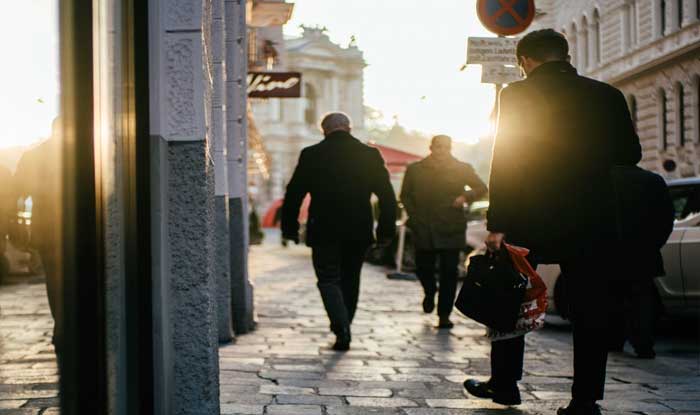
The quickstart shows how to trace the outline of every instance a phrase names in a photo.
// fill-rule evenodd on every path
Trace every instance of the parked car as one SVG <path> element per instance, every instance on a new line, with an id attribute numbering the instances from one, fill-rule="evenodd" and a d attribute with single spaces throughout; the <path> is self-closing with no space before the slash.
<path id="1" fill-rule="evenodd" d="M 667 243 L 662 249 L 662 254 L 667 275 L 656 279 L 656 284 L 666 312 L 670 315 L 699 314 L 700 310 L 700 178 L 670 180 L 668 184 L 675 209 L 676 219 L 673 231 Z M 566 316 L 568 305 L 565 287 L 566 279 L 558 265 L 540 265 L 537 270 L 547 286 L 549 301 L 548 312 Z M 484 242 L 487 235 L 485 212 L 488 208 L 488 202 L 480 202 L 472 205 L 466 239 L 468 244 L 473 250 L 469 255 L 471 256 L 484 253 L 486 248 Z"/>

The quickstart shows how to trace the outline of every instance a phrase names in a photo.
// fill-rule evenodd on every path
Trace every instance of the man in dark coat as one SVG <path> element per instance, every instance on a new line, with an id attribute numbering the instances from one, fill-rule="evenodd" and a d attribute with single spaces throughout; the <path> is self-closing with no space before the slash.
<path id="1" fill-rule="evenodd" d="M 621 243 L 618 249 L 618 256 L 629 259 L 625 262 L 614 291 L 612 320 L 618 330 L 611 330 L 611 337 L 609 341 L 609 351 L 621 351 L 626 340 L 629 340 L 639 358 L 654 358 L 654 326 L 661 307 L 660 299 L 653 279 L 665 275 L 663 260 L 660 250 L 666 243 L 673 230 L 675 215 L 674 207 L 665 180 L 659 175 L 635 166 L 620 166 L 613 170 L 614 186 L 616 197 L 618 224 L 618 237 Z"/>
<path id="2" fill-rule="evenodd" d="M 306 242 L 312 249 L 313 264 L 318 278 L 318 287 L 331 324 L 331 329 L 338 339 L 332 348 L 336 350 L 348 350 L 351 339 L 350 326 L 356 310 L 359 293 L 360 272 L 367 249 L 375 241 L 373 212 L 370 199 L 373 193 L 378 199 L 380 212 L 376 234 L 381 243 L 389 243 L 395 236 L 397 202 L 384 161 L 378 150 L 363 144 L 351 135 L 351 122 L 348 116 L 342 113 L 331 113 L 323 118 L 321 125 L 325 138 L 318 144 L 305 148 L 302 152 L 296 169 L 288 186 L 284 201 L 281 226 L 283 238 L 299 242 L 299 226 L 298 217 L 301 204 L 307 193 L 312 196 L 306 228 Z"/>
<path id="3" fill-rule="evenodd" d="M 564 36 L 551 29 L 530 32 L 518 42 L 517 53 L 518 63 L 527 75 L 526 80 L 512 84 L 501 92 L 498 125 L 491 170 L 487 244 L 491 250 L 499 250 L 504 239 L 531 249 L 536 262 L 559 263 L 570 287 L 574 344 L 574 378 L 571 403 L 558 414 L 597 414 L 601 411 L 595 401 L 603 400 L 607 357 L 608 306 L 614 281 L 619 273 L 609 264 L 619 264 L 612 168 L 617 165 L 633 166 L 641 160 L 641 147 L 622 93 L 610 85 L 580 76 L 569 62 L 568 43 Z M 517 379 L 522 360 L 512 359 L 519 367 L 510 374 Z M 523 355 L 520 345 L 512 354 Z"/>
<path id="4" fill-rule="evenodd" d="M 485 195 L 487 191 L 486 185 L 477 175 L 471 165 L 459 161 L 452 156 L 451 151 L 452 140 L 449 136 L 439 135 L 433 138 L 431 144 L 431 155 L 420 161 L 410 165 L 407 169 L 401 191 L 401 200 L 409 216 L 408 225 L 411 231 L 416 251 L 417 274 L 424 289 L 423 311 L 431 314 L 435 307 L 435 296 L 437 289 L 435 274 L 436 261 L 439 257 L 440 269 L 439 299 L 438 304 L 439 328 L 450 328 L 454 325 L 449 320 L 455 298 L 457 271 L 460 251 L 465 248 L 466 227 L 467 223 L 464 212 L 465 205 L 474 201 Z"/>

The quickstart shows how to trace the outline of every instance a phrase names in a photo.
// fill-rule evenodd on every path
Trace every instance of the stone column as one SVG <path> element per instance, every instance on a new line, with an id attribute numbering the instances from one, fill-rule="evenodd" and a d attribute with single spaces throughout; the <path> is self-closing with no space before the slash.
<path id="1" fill-rule="evenodd" d="M 233 340 L 231 297 L 231 275 L 229 223 L 229 208 L 228 185 L 226 151 L 226 132 L 225 113 L 226 109 L 225 58 L 225 40 L 224 0 L 212 0 L 212 15 L 211 36 L 213 61 L 212 76 L 213 87 L 211 117 L 212 122 L 211 131 L 213 145 L 213 154 L 215 173 L 215 193 L 216 223 L 214 229 L 215 251 L 215 271 L 217 287 L 218 338 L 220 343 L 226 343 Z"/>
<path id="2" fill-rule="evenodd" d="M 225 0 L 224 9 L 226 32 L 225 48 L 226 52 L 226 99 L 227 155 L 229 202 L 229 220 L 231 279 L 231 296 L 234 331 L 239 334 L 248 332 L 254 328 L 253 287 L 248 278 L 247 260 L 249 243 L 248 223 L 247 176 L 247 80 L 246 4 L 245 0 Z"/>
<path id="3" fill-rule="evenodd" d="M 151 159 L 152 207 L 154 358 L 156 415 L 219 414 L 219 398 L 218 336 L 215 299 L 216 283 L 212 269 L 213 246 L 210 232 L 215 218 L 213 165 L 209 151 L 212 143 L 208 142 L 205 101 L 208 97 L 208 81 L 204 68 L 209 58 L 203 44 L 203 26 L 207 26 L 209 0 L 149 0 L 149 35 Z"/>

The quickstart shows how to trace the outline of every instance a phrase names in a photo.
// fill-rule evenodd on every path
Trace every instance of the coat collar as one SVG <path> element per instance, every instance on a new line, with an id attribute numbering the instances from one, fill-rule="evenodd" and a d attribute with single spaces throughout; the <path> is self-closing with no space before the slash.
<path id="1" fill-rule="evenodd" d="M 335 131 L 329 134 L 324 137 L 324 141 L 346 140 L 354 140 L 355 138 L 350 133 L 345 131 L 339 130 L 340 131 Z"/>
<path id="2" fill-rule="evenodd" d="M 531 79 L 536 78 L 542 76 L 546 76 L 554 74 L 577 74 L 576 68 L 572 66 L 569 62 L 563 61 L 555 61 L 551 62 L 547 62 L 542 64 L 536 68 L 528 75 L 527 79 Z"/>

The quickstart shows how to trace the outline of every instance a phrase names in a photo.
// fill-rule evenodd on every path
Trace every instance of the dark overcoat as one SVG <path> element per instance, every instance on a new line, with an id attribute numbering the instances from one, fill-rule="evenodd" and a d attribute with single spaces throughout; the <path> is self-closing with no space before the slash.
<path id="1" fill-rule="evenodd" d="M 391 240 L 395 237 L 397 202 L 384 161 L 378 150 L 362 143 L 347 132 L 337 131 L 328 135 L 318 144 L 305 148 L 301 153 L 298 164 L 288 185 L 283 205 L 281 226 L 283 235 L 289 240 L 297 240 L 299 228 L 298 218 L 300 206 L 306 194 L 311 194 L 311 200 L 307 222 L 306 241 L 307 245 L 312 246 L 342 243 L 365 244 L 369 246 L 375 239 L 373 211 L 371 203 L 372 193 L 377 196 L 380 210 L 376 235 L 380 240 Z"/>
<path id="2" fill-rule="evenodd" d="M 616 219 L 611 173 L 614 165 L 635 165 L 641 160 L 641 147 L 623 95 L 619 90 L 607 84 L 578 75 L 574 67 L 566 62 L 549 62 L 535 69 L 525 80 L 511 84 L 501 92 L 498 124 L 490 178 L 490 205 L 488 213 L 488 229 L 493 232 L 503 232 L 509 241 L 530 248 L 541 263 L 554 263 L 612 248 L 616 239 Z"/>
<path id="3" fill-rule="evenodd" d="M 408 226 L 412 233 L 414 243 L 417 250 L 464 249 L 466 244 L 466 230 L 467 222 L 463 208 L 453 206 L 455 199 L 463 194 L 469 203 L 480 198 L 486 194 L 487 190 L 486 186 L 470 165 L 451 158 L 444 162 L 438 162 L 431 156 L 420 161 L 409 165 L 405 174 L 401 194 L 401 200 L 409 216 Z M 471 190 L 465 190 L 465 186 L 469 186 Z"/>

